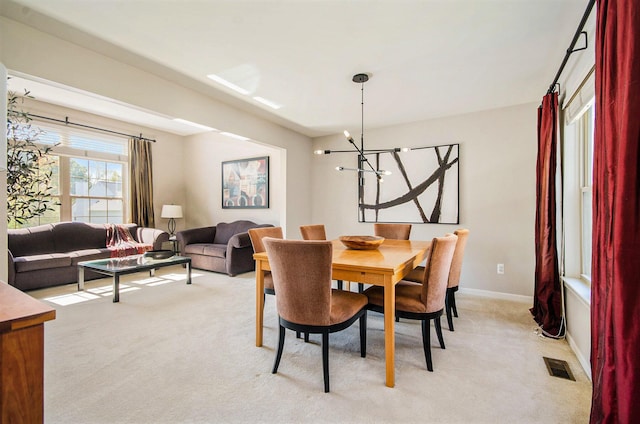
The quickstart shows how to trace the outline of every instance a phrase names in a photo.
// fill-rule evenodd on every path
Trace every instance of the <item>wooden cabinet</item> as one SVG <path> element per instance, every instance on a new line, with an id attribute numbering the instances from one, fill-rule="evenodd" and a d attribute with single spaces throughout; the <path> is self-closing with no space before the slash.
<path id="1" fill-rule="evenodd" d="M 42 423 L 44 419 L 44 390 L 43 386 L 44 368 L 44 322 L 55 318 L 55 309 L 18 290 L 4 282 L 0 281 L 0 423 Z"/>

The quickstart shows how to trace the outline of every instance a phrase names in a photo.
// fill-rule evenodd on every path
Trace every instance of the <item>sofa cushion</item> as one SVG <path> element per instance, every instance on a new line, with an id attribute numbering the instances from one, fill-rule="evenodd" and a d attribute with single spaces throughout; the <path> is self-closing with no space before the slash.
<path id="1" fill-rule="evenodd" d="M 8 241 L 8 248 L 14 257 L 18 257 L 56 252 L 51 223 L 34 227 L 21 229 L 10 229 L 7 231 Z"/>
<path id="2" fill-rule="evenodd" d="M 110 249 L 106 248 L 102 248 L 98 249 L 85 249 L 72 252 L 68 252 L 71 259 L 71 265 L 76 266 L 78 262 L 95 260 L 109 258 L 111 253 Z"/>
<path id="3" fill-rule="evenodd" d="M 53 225 L 53 233 L 57 252 L 67 252 L 84 249 L 101 248 L 106 247 L 106 226 L 99 224 L 94 224 L 75 222 L 60 222 Z"/>
<path id="4" fill-rule="evenodd" d="M 211 245 L 206 245 L 203 250 L 203 254 L 209 256 L 215 257 L 224 258 L 226 257 L 227 247 L 227 245 L 213 244 L 209 244 Z"/>
<path id="5" fill-rule="evenodd" d="M 251 221 L 245 220 L 240 220 L 230 223 L 218 223 L 216 226 L 216 230 L 213 243 L 216 244 L 227 244 L 232 236 L 239 233 L 243 233 L 247 232 L 251 228 L 258 227 L 261 226 Z"/>
<path id="6" fill-rule="evenodd" d="M 195 244 L 190 244 L 185 247 L 184 252 L 186 254 L 200 255 L 216 257 L 225 258 L 226 254 L 227 246 L 223 244 L 197 243 Z"/>
<path id="7" fill-rule="evenodd" d="M 58 268 L 71 266 L 71 257 L 65 253 L 52 253 L 48 254 L 43 254 L 19 257 L 15 257 L 14 260 L 16 272 L 25 272 L 53 268 Z"/>
<path id="8" fill-rule="evenodd" d="M 235 228 L 236 227 L 235 223 L 219 223 L 216 225 L 216 229 L 213 242 L 215 244 L 227 244 L 230 238 L 236 233 Z"/>

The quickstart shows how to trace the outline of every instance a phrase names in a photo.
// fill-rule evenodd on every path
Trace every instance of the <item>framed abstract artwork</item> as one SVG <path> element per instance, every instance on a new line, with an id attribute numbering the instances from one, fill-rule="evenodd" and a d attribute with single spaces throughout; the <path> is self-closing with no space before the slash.
<path id="1" fill-rule="evenodd" d="M 222 209 L 242 209 L 269 208 L 269 156 L 227 161 L 222 162 Z"/>
<path id="2" fill-rule="evenodd" d="M 363 178 L 359 188 L 358 215 L 359 222 L 387 222 L 459 224 L 459 144 L 437 146 L 412 148 L 408 152 L 386 151 L 365 154 L 366 159 L 372 167 L 378 170 L 390 171 L 391 175 L 384 176 L 383 182 L 372 172 L 362 172 Z M 371 169 L 365 164 L 359 164 L 361 169 Z"/>

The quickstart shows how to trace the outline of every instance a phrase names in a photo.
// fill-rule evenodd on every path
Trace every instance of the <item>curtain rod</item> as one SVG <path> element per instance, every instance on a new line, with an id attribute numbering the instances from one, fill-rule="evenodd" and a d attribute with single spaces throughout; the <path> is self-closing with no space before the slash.
<path id="1" fill-rule="evenodd" d="M 62 123 L 66 125 L 71 125 L 104 132 L 125 136 L 131 138 L 135 138 L 150 142 L 156 142 L 156 140 L 143 137 L 142 133 L 138 136 L 119 132 L 107 129 L 76 123 L 69 121 L 69 117 L 65 117 L 65 120 L 58 119 L 39 115 L 27 113 L 31 117 L 52 121 Z"/>
<path id="2" fill-rule="evenodd" d="M 571 54 L 577 51 L 583 50 L 587 48 L 586 46 L 578 49 L 574 49 L 576 43 L 581 34 L 585 34 L 585 41 L 586 39 L 586 32 L 582 31 L 587 20 L 595 3 L 595 0 L 590 0 L 584 13 L 571 43 L 571 44 L 567 50 L 563 60 L 559 68 L 553 81 L 549 87 L 547 94 L 551 94 L 554 90 L 558 80 Z"/>

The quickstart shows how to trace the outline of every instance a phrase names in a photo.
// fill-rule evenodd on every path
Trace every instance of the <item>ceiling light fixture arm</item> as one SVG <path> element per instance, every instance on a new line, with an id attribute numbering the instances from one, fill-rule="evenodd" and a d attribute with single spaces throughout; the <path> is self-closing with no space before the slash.
<path id="1" fill-rule="evenodd" d="M 364 83 L 369 80 L 368 74 L 362 73 L 353 76 L 352 81 L 361 84 L 361 130 L 360 147 L 357 146 L 354 140 L 346 130 L 344 135 L 347 136 L 347 140 L 352 144 L 359 154 L 359 169 L 362 170 L 364 162 L 374 172 L 379 180 L 381 180 L 383 172 L 374 168 L 365 156 L 364 141 Z"/>
<path id="2" fill-rule="evenodd" d="M 361 129 L 360 146 L 358 146 L 352 136 L 345 129 L 344 134 L 348 142 L 353 146 L 355 150 L 328 150 L 323 149 L 315 150 L 313 154 L 321 155 L 335 153 L 358 153 L 358 168 L 348 168 L 341 166 L 336 167 L 337 171 L 350 170 L 357 171 L 359 176 L 359 188 L 364 185 L 363 172 L 373 172 L 381 183 L 382 181 L 382 175 L 390 175 L 391 172 L 378 169 L 375 169 L 365 155 L 369 154 L 395 152 L 406 152 L 412 149 L 406 148 L 376 149 L 368 150 L 364 149 L 364 83 L 369 80 L 369 74 L 361 73 L 353 76 L 352 81 L 361 84 Z"/>

